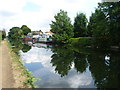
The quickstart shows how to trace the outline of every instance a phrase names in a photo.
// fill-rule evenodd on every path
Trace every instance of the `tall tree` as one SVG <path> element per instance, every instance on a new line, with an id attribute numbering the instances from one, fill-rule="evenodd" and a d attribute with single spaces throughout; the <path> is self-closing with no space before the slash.
<path id="1" fill-rule="evenodd" d="M 114 45 L 116 45 L 120 47 L 120 22 L 119 18 L 120 20 L 120 2 L 113 2 L 109 3 L 107 2 L 103 2 L 105 3 L 100 3 L 99 2 L 98 7 L 95 11 L 90 18 L 90 21 L 88 25 L 88 31 L 91 32 L 92 32 L 92 36 L 94 37 L 94 42 L 95 40 L 94 45 L 96 45 L 98 47 L 104 47 L 104 48 Z"/>
<path id="2" fill-rule="evenodd" d="M 93 36 L 93 32 L 94 24 L 95 23 L 94 20 L 94 14 L 93 12 L 89 19 L 89 21 L 87 27 L 87 34 L 90 38 L 91 37 Z"/>
<path id="3" fill-rule="evenodd" d="M 80 13 L 76 15 L 78 16 L 75 17 L 74 26 L 74 37 L 83 37 L 87 35 L 86 29 L 87 31 L 86 25 L 87 27 L 87 19 L 84 13 Z"/>
<path id="4" fill-rule="evenodd" d="M 120 17 L 120 2 L 112 2 L 110 3 L 107 2 L 103 3 L 99 3 L 99 7 L 97 8 L 100 8 L 104 13 L 105 14 L 109 24 L 108 23 L 108 27 L 111 39 L 110 39 L 112 44 L 115 45 L 119 45 L 120 47 L 120 19 L 119 21 Z"/>
<path id="5" fill-rule="evenodd" d="M 96 8 L 95 13 L 93 13 L 91 17 L 91 22 L 90 20 L 89 25 L 91 25 L 91 28 L 89 27 L 91 30 L 92 28 L 92 35 L 94 38 L 94 46 L 97 47 L 106 47 L 110 45 L 108 45 L 109 37 L 109 32 L 107 26 L 108 25 L 107 20 L 105 14 L 100 10 L 102 9 L 97 9 Z"/>
<path id="6" fill-rule="evenodd" d="M 25 25 L 24 24 L 21 28 L 23 31 L 24 35 L 27 35 L 30 31 L 31 33 L 31 29 L 29 28 Z"/>
<path id="7" fill-rule="evenodd" d="M 55 20 L 54 22 L 53 20 L 51 25 L 50 23 L 51 29 L 51 31 L 55 34 L 53 36 L 53 40 L 58 43 L 66 43 L 69 38 L 73 37 L 73 33 L 74 35 L 73 31 L 73 27 L 71 23 L 71 21 L 67 14 L 68 13 L 62 10 L 61 9 L 59 13 L 56 13 L 58 14 L 54 16 Z"/>

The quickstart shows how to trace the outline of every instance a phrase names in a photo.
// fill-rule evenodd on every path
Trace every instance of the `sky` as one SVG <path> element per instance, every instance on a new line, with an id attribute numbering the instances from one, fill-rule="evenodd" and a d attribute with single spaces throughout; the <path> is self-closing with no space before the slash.
<path id="1" fill-rule="evenodd" d="M 77 13 L 85 13 L 88 19 L 91 14 L 91 13 L 95 11 L 95 7 L 97 7 L 99 1 L 100 2 L 102 1 L 100 0 L 0 0 L 0 29 L 6 29 L 7 33 L 12 27 L 21 27 L 22 25 L 26 25 L 33 31 L 38 30 L 42 30 L 43 32 L 51 30 L 50 29 L 51 20 L 52 21 L 54 21 L 54 17 L 60 10 L 61 9 L 68 12 L 68 15 L 71 19 L 72 25 L 74 22 L 74 18 L 75 18 Z"/>

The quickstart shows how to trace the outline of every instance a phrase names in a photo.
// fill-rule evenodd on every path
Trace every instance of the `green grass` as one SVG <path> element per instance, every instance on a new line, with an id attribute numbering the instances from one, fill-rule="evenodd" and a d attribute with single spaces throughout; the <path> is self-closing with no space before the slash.
<path id="1" fill-rule="evenodd" d="M 71 44 L 73 46 L 86 48 L 91 46 L 92 44 L 92 38 L 90 37 L 79 37 L 77 38 L 70 38 L 69 40 L 69 44 Z"/>

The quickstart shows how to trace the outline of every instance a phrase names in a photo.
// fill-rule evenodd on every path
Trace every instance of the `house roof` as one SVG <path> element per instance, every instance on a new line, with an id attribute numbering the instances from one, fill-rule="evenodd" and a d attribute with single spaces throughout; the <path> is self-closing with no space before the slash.
<path id="1" fill-rule="evenodd" d="M 49 31 L 44 33 L 53 34 L 55 34 L 53 32 Z"/>

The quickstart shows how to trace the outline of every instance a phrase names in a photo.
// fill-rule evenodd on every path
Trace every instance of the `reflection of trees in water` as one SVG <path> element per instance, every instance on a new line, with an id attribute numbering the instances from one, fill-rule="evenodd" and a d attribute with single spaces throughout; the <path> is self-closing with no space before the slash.
<path id="1" fill-rule="evenodd" d="M 24 45 L 22 40 L 15 40 L 10 42 L 13 47 L 14 45 L 13 51 L 16 53 L 18 53 L 20 49 L 21 50 L 24 52 L 26 52 L 30 50 L 31 48 L 32 47 L 26 44 L 25 43 Z"/>
<path id="2" fill-rule="evenodd" d="M 76 52 L 73 50 L 69 48 L 61 47 L 55 47 L 53 48 L 52 49 L 53 53 L 54 53 L 51 58 L 52 58 L 51 62 L 53 66 L 56 66 L 55 71 L 57 72 L 62 76 L 63 76 L 67 75 L 69 70 L 71 69 L 73 61 L 75 63 L 73 64 L 77 71 L 79 72 L 83 72 L 87 69 L 85 68 L 89 65 L 87 65 L 86 56 L 85 54 Z"/>
<path id="3" fill-rule="evenodd" d="M 23 46 L 21 50 L 24 52 L 28 52 L 31 48 L 32 47 L 26 44 L 22 44 Z"/>
<path id="4" fill-rule="evenodd" d="M 104 58 L 105 56 L 97 53 L 93 53 L 87 56 L 89 57 L 87 58 L 90 65 L 90 67 L 89 67 L 93 77 L 94 77 L 95 81 L 95 84 L 98 86 L 99 85 L 103 83 L 104 83 L 104 79 L 105 79 L 107 75 L 106 71 L 107 73 L 108 67 L 109 66 L 106 66 L 105 62 L 104 64 Z M 98 85 L 97 85 L 97 84 L 98 84 Z"/>
<path id="5" fill-rule="evenodd" d="M 120 56 L 119 58 L 117 54 L 116 56 L 112 54 L 110 54 L 110 57 L 109 64 L 106 64 L 105 56 L 109 54 L 98 53 L 100 54 L 96 53 L 93 53 L 89 55 L 87 59 L 88 59 L 88 63 L 90 64 L 90 70 L 92 74 L 93 78 L 94 76 L 95 81 L 95 85 L 99 88 L 107 88 L 118 87 L 119 82 L 118 77 L 120 74 L 120 72 L 118 68 L 120 67 L 120 61 L 117 59 L 120 59 Z"/>
<path id="6" fill-rule="evenodd" d="M 97 87 L 99 88 L 103 88 L 118 87 L 119 81 L 120 81 L 118 76 L 120 76 L 120 70 L 119 72 L 120 64 L 120 58 L 118 54 L 114 55 L 116 54 L 101 53 L 95 52 L 90 52 L 89 54 L 89 51 L 85 52 L 85 50 L 82 52 L 77 52 L 80 50 L 76 51 L 71 48 L 59 47 L 54 48 L 56 47 L 52 48 L 53 53 L 54 53 L 51 58 L 52 58 L 51 62 L 54 67 L 55 65 L 55 71 L 62 76 L 63 76 L 67 75 L 72 66 L 73 61 L 74 62 L 74 66 L 78 73 L 79 72 L 84 73 L 82 72 L 86 71 L 86 69 L 89 63 L 89 69 L 91 72 L 93 79 L 94 77 L 95 82 L 94 82 Z M 105 55 L 106 56 L 110 57 L 110 60 L 105 59 Z M 109 63 L 106 63 L 107 62 Z"/>
<path id="7" fill-rule="evenodd" d="M 52 58 L 51 62 L 54 67 L 55 65 L 55 71 L 63 77 L 63 76 L 67 75 L 69 71 L 72 67 L 72 63 L 75 63 L 73 64 L 74 66 L 78 73 L 79 72 L 83 73 L 85 71 L 89 63 L 89 70 L 91 71 L 92 77 L 93 77 L 95 81 L 94 82 L 96 86 L 96 87 L 101 88 L 106 88 L 119 87 L 120 77 L 119 79 L 120 73 L 119 69 L 120 67 L 120 54 L 116 53 L 115 54 L 111 53 L 108 53 L 110 54 L 104 52 L 104 53 L 85 51 L 87 50 L 79 51 L 79 49 L 68 48 L 64 47 L 60 46 L 62 47 L 53 47 L 52 50 L 54 54 L 50 57 Z M 20 41 L 13 41 L 10 43 L 14 46 L 15 46 L 13 50 L 17 53 L 19 50 L 23 50 L 21 51 L 26 52 L 30 50 L 31 48 L 31 46 L 24 44 L 22 44 L 22 40 L 18 40 Z M 108 60 L 105 59 L 105 55 L 111 58 Z"/>
<path id="8" fill-rule="evenodd" d="M 74 52 L 74 59 L 75 67 L 78 73 L 79 72 L 84 73 L 82 72 L 86 71 L 86 69 L 88 65 L 86 59 L 87 57 L 85 56 L 88 56 L 83 53 Z"/>
<path id="9" fill-rule="evenodd" d="M 56 67 L 55 71 L 57 72 L 62 76 L 63 76 L 67 75 L 69 70 L 71 69 L 73 58 L 73 51 L 71 50 L 65 49 L 67 48 L 59 47 L 61 48 L 58 47 L 56 48 L 52 48 L 52 49 L 54 53 L 52 56 L 52 58 L 51 62 L 53 66 L 57 66 Z"/>

